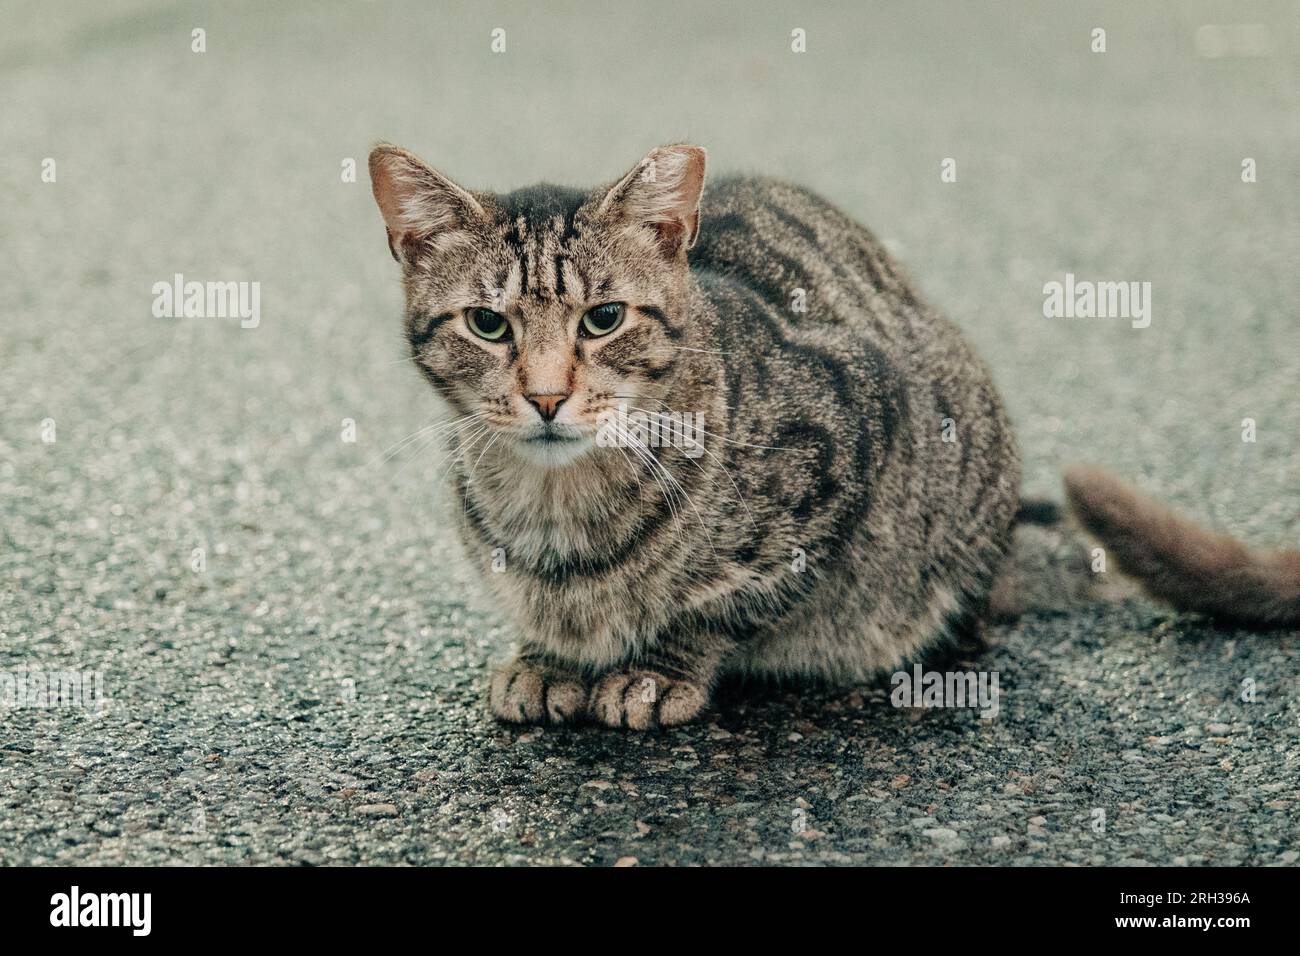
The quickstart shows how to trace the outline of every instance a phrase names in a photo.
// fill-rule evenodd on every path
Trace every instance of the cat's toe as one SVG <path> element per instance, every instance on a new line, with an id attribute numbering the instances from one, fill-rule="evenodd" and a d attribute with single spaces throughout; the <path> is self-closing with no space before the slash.
<path id="1" fill-rule="evenodd" d="M 575 680 L 567 679 L 554 679 L 547 682 L 545 693 L 545 706 L 548 720 L 553 723 L 565 723 L 578 720 L 585 716 L 589 688 Z"/>
<path id="2" fill-rule="evenodd" d="M 588 695 L 587 688 L 572 675 L 539 667 L 527 662 L 516 660 L 497 669 L 492 676 L 489 689 L 489 708 L 496 718 L 511 723 L 563 723 L 575 720 L 583 716 Z"/>
<path id="3" fill-rule="evenodd" d="M 608 726 L 640 730 L 679 725 L 695 719 L 708 702 L 708 691 L 703 685 L 688 680 L 671 678 L 652 671 L 613 672 L 602 678 L 592 690 L 589 711 L 596 720 Z"/>
<path id="4" fill-rule="evenodd" d="M 710 700 L 708 691 L 703 685 L 688 681 L 673 681 L 661 694 L 656 717 L 659 725 L 664 727 L 680 725 L 695 720 Z"/>

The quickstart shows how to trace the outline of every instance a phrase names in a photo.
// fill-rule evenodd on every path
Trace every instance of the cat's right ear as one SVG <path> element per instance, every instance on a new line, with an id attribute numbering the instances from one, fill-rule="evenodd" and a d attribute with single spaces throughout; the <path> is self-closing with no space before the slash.
<path id="1" fill-rule="evenodd" d="M 408 151 L 389 144 L 379 144 L 370 153 L 369 166 L 374 196 L 385 222 L 390 250 L 395 260 L 403 263 L 406 250 L 432 236 L 462 229 L 486 217 L 485 211 L 473 196 Z"/>

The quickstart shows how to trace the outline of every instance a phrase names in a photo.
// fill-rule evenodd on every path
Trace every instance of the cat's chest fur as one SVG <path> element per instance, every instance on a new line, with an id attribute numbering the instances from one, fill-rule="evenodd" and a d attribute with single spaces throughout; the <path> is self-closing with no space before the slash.
<path id="1" fill-rule="evenodd" d="M 711 576 L 718 563 L 705 540 L 685 527 L 685 492 L 668 494 L 650 475 L 639 476 L 624 457 L 614 455 L 609 462 L 521 479 L 508 464 L 499 470 L 481 467 L 470 484 L 462 484 L 459 503 L 453 503 L 462 537 L 503 610 L 523 628 L 528 638 L 577 663 L 595 668 L 611 665 L 648 642 L 673 619 L 709 601 L 724 579 Z M 698 532 L 720 516 L 712 490 L 688 479 Z M 706 577 L 688 569 L 698 562 Z"/>

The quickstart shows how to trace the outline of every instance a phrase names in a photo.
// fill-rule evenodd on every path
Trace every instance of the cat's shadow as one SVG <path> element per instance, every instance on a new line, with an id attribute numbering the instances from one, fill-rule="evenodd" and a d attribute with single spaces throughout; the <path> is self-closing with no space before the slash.
<path id="1" fill-rule="evenodd" d="M 893 670 L 883 671 L 871 678 L 849 683 L 835 682 L 823 678 L 779 679 L 764 676 L 732 675 L 723 678 L 715 688 L 712 705 L 704 718 L 725 728 L 752 722 L 758 716 L 778 729 L 785 730 L 796 724 L 803 728 L 828 730 L 842 726 L 844 721 L 870 715 L 881 730 L 895 721 L 907 724 L 915 734 L 917 722 L 927 718 L 936 731 L 957 719 L 951 710 L 917 711 L 893 707 L 890 700 L 892 675 L 900 671 L 910 672 L 917 663 L 926 671 L 978 671 L 987 667 L 994 646 L 982 637 L 964 635 L 931 648 L 922 658 L 906 661 Z"/>

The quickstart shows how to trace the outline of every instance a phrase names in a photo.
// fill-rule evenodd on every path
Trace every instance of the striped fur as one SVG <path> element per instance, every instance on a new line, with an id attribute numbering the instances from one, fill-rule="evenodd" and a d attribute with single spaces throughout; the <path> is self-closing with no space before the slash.
<path id="1" fill-rule="evenodd" d="M 1016 511 L 1020 468 L 1012 435 L 988 373 L 951 324 L 922 302 L 887 252 L 866 230 L 805 189 L 763 179 L 729 178 L 711 184 L 702 206 L 703 150 L 663 146 L 611 186 L 585 192 L 543 185 L 504 195 L 466 193 L 404 151 L 382 145 L 370 167 L 394 254 L 403 263 L 409 340 L 416 364 L 458 417 L 482 413 L 485 429 L 454 433 L 461 537 L 519 634 L 519 654 L 490 680 L 490 707 L 501 719 L 527 722 L 583 719 L 640 729 L 694 719 L 722 673 L 859 679 L 901 663 L 981 614 Z M 556 420 L 589 439 L 599 413 L 617 407 L 703 412 L 707 433 L 700 458 L 677 448 L 655 449 L 649 466 L 627 449 L 586 446 L 548 458 L 524 447 L 538 417 L 523 396 L 531 392 L 568 395 Z M 466 328 L 465 310 L 492 305 L 494 294 L 515 333 L 508 344 L 485 343 Z M 575 331 L 585 310 L 608 301 L 627 303 L 624 326 L 602 339 L 581 338 Z M 493 555 L 504 551 L 505 570 L 493 573 Z"/>

